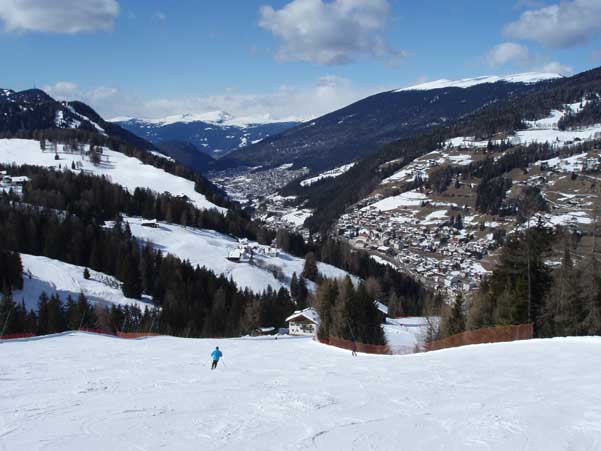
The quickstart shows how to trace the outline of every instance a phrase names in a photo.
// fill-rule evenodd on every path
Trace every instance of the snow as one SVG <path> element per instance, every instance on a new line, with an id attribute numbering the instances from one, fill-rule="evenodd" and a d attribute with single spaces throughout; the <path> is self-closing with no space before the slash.
<path id="1" fill-rule="evenodd" d="M 195 206 L 201 209 L 216 209 L 224 214 L 227 210 L 208 201 L 205 196 L 194 191 L 194 182 L 168 173 L 163 170 L 150 165 L 144 164 L 139 160 L 103 147 L 103 155 L 109 158 L 110 163 L 103 163 L 96 166 L 79 154 L 60 153 L 60 160 L 55 160 L 54 152 L 41 152 L 39 141 L 16 139 L 0 139 L 0 162 L 21 165 L 25 164 L 56 168 L 60 164 L 63 169 L 70 170 L 72 162 L 83 164 L 83 169 L 99 176 L 107 176 L 112 182 L 120 185 L 132 192 L 137 188 L 147 188 L 159 192 L 168 192 L 175 196 L 187 196 Z M 59 153 L 62 149 L 62 145 L 59 145 Z"/>
<path id="2" fill-rule="evenodd" d="M 73 114 L 82 119 L 88 122 L 93 125 L 100 134 L 105 135 L 106 135 L 106 133 L 104 129 L 99 125 L 88 117 L 84 115 L 79 113 L 71 106 L 67 104 L 66 106 L 69 111 Z"/>
<path id="3" fill-rule="evenodd" d="M 179 114 L 158 118 L 146 118 L 114 117 L 110 122 L 121 122 L 134 121 L 150 125 L 165 126 L 180 123 L 184 123 L 203 122 L 211 124 L 244 128 L 255 125 L 283 122 L 302 122 L 304 118 L 290 116 L 288 117 L 275 118 L 268 114 L 260 114 L 249 116 L 245 116 L 235 117 L 224 111 L 216 110 L 218 111 L 212 111 L 200 113 L 189 113 Z"/>
<path id="4" fill-rule="evenodd" d="M 65 302 L 69 294 L 75 301 L 81 292 L 85 294 L 89 301 L 104 305 L 136 305 L 142 309 L 153 306 L 151 299 L 147 298 L 143 301 L 127 298 L 123 294 L 121 290 L 121 282 L 111 276 L 93 270 L 89 270 L 91 278 L 87 280 L 82 276 L 85 268 L 44 257 L 25 254 L 21 254 L 24 271 L 24 286 L 22 290 L 13 290 L 13 299 L 17 302 L 24 301 L 27 308 L 37 310 L 39 296 L 44 292 L 49 296 L 57 293 L 61 300 Z"/>
<path id="5" fill-rule="evenodd" d="M 320 318 L 318 312 L 314 308 L 310 307 L 305 309 L 296 311 L 285 319 L 285 322 L 289 322 L 297 318 L 305 318 L 309 320 L 318 325 L 320 322 Z"/>
<path id="6" fill-rule="evenodd" d="M 313 211 L 308 209 L 301 209 L 299 210 L 294 210 L 283 215 L 280 219 L 285 222 L 297 227 L 302 227 L 306 219 L 312 216 Z"/>
<path id="7" fill-rule="evenodd" d="M 338 177 L 346 172 L 352 168 L 356 163 L 350 163 L 324 172 L 318 175 L 304 180 L 299 183 L 303 187 L 311 186 L 313 184 L 321 180 L 329 178 L 334 178 Z"/>
<path id="8" fill-rule="evenodd" d="M 159 228 L 143 227 L 142 223 L 147 222 L 140 218 L 125 217 L 125 221 L 129 223 L 131 231 L 134 237 L 153 243 L 154 247 L 166 253 L 170 253 L 195 265 L 203 266 L 218 274 L 222 274 L 232 279 L 241 287 L 246 287 L 255 292 L 261 292 L 269 286 L 275 289 L 282 287 L 288 288 L 290 279 L 294 272 L 301 274 L 304 267 L 304 259 L 298 258 L 281 251 L 277 257 L 269 257 L 258 255 L 254 256 L 255 264 L 230 262 L 227 258 L 230 250 L 238 245 L 238 241 L 230 237 L 211 230 L 199 229 L 158 222 Z M 318 263 L 318 269 L 325 277 L 336 278 L 346 277 L 347 273 L 341 269 L 322 263 Z M 281 269 L 287 281 L 279 281 L 269 270 L 256 265 L 273 265 Z M 250 241 L 249 245 L 260 245 Z"/>
<path id="9" fill-rule="evenodd" d="M 548 451 L 598 449 L 601 439 L 601 391 L 595 369 L 601 366 L 601 339 L 597 337 L 538 340 L 473 346 L 407 356 L 351 356 L 351 352 L 319 344 L 306 338 L 202 340 L 162 337 L 132 340 L 81 333 L 69 333 L 40 339 L 2 342 L 0 441 L 3 449 L 30 450 L 182 449 L 223 450 L 441 450 L 544 450 Z M 217 344 L 225 355 L 216 371 L 209 370 L 208 355 Z"/>
<path id="10" fill-rule="evenodd" d="M 550 168 L 555 168 L 560 170 L 564 172 L 577 172 L 582 171 L 584 163 L 587 157 L 587 153 L 583 153 L 560 159 L 562 158 L 557 157 L 547 160 L 540 161 L 534 164 L 539 165 L 546 164 Z"/>
<path id="11" fill-rule="evenodd" d="M 576 113 L 588 102 L 585 98 L 580 101 L 572 104 L 565 104 L 562 111 L 553 109 L 547 117 L 534 121 L 525 121 L 528 129 L 516 131 L 513 136 L 509 137 L 509 142 L 515 145 L 520 144 L 543 143 L 547 142 L 556 146 L 568 146 L 580 141 L 590 141 L 601 134 L 601 123 L 569 130 L 561 130 L 557 129 L 559 120 L 569 111 Z M 445 146 L 463 148 L 484 148 L 488 146 L 488 141 L 475 141 L 473 137 L 456 137 L 446 141 Z M 495 143 L 500 143 L 500 140 L 494 140 Z"/>
<path id="12" fill-rule="evenodd" d="M 505 76 L 482 76 L 474 78 L 469 78 L 457 80 L 452 80 L 442 79 L 424 83 L 400 89 L 392 92 L 401 92 L 415 90 L 430 90 L 455 87 L 460 88 L 467 88 L 482 84 L 489 83 L 505 82 L 514 83 L 536 83 L 541 81 L 555 79 L 563 76 L 556 73 L 541 73 L 531 72 Z"/>
<path id="13" fill-rule="evenodd" d="M 363 210 L 366 210 L 374 208 L 380 211 L 389 211 L 401 207 L 416 207 L 421 206 L 422 202 L 429 200 L 425 194 L 415 191 L 409 191 L 399 195 L 388 197 L 368 206 L 364 207 Z"/>
<path id="14" fill-rule="evenodd" d="M 388 345 L 392 352 L 396 354 L 409 354 L 413 353 L 418 349 L 422 349 L 427 337 L 428 321 L 426 317 L 407 317 L 394 319 L 387 318 L 386 323 L 382 325 Z M 434 324 L 439 321 L 437 317 L 431 320 Z"/>
<path id="15" fill-rule="evenodd" d="M 437 210 L 427 215 L 425 219 L 420 223 L 423 225 L 427 225 L 438 224 L 446 221 L 448 217 L 447 210 Z"/>

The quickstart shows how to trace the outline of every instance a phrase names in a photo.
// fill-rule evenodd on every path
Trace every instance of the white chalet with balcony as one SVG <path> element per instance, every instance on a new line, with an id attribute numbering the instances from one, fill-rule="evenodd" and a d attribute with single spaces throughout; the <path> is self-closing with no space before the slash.
<path id="1" fill-rule="evenodd" d="M 289 334 L 297 336 L 315 336 L 320 322 L 319 315 L 315 309 L 311 307 L 303 310 L 296 311 L 285 320 L 289 325 Z"/>

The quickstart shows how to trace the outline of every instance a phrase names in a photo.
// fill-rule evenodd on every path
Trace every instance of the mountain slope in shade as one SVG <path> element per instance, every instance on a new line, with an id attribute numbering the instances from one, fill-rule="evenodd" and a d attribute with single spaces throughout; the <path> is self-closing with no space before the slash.
<path id="1" fill-rule="evenodd" d="M 150 120 L 130 118 L 126 120 L 118 119 L 115 123 L 135 134 L 157 145 L 169 141 L 182 141 L 191 143 L 203 152 L 213 156 L 218 157 L 236 149 L 242 148 L 257 142 L 270 136 L 276 135 L 297 125 L 299 122 L 269 122 L 269 118 L 263 118 L 261 122 L 255 118 L 242 118 L 236 119 L 224 112 L 217 112 L 198 115 L 187 114 L 167 117 L 162 119 Z"/>
<path id="2" fill-rule="evenodd" d="M 204 173 L 211 169 L 215 163 L 215 159 L 208 154 L 200 151 L 195 145 L 189 142 L 176 140 L 169 140 L 157 143 L 156 147 L 160 150 L 162 154 L 169 156 L 185 166 L 193 170 L 198 173 Z"/>
<path id="3" fill-rule="evenodd" d="M 329 169 L 352 162 L 373 152 L 388 143 L 447 123 L 497 101 L 536 90 L 542 84 L 553 83 L 548 74 L 536 77 L 532 74 L 528 77 L 509 77 L 507 81 L 503 79 L 487 77 L 477 82 L 473 81 L 464 88 L 455 86 L 424 90 L 415 89 L 385 92 L 367 98 L 336 111 L 245 148 L 232 152 L 220 163 L 234 165 L 279 165 L 285 163 L 293 163 L 315 170 Z M 539 78 L 544 81 L 535 83 Z"/>

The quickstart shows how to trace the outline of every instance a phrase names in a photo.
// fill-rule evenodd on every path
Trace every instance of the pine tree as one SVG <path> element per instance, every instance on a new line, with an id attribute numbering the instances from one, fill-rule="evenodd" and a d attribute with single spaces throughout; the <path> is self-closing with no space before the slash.
<path id="1" fill-rule="evenodd" d="M 317 266 L 317 262 L 314 252 L 309 252 L 305 257 L 305 262 L 303 271 L 302 276 L 311 281 L 316 282 L 319 276 L 318 268 Z"/>
<path id="2" fill-rule="evenodd" d="M 460 292 L 456 297 L 453 304 L 450 314 L 446 322 L 446 332 L 448 336 L 454 335 L 465 331 L 466 327 L 466 317 L 464 309 L 464 301 L 463 296 Z"/>
<path id="3" fill-rule="evenodd" d="M 296 272 L 294 272 L 291 279 L 290 286 L 290 293 L 293 299 L 297 302 L 298 302 L 299 281 L 298 277 Z"/>

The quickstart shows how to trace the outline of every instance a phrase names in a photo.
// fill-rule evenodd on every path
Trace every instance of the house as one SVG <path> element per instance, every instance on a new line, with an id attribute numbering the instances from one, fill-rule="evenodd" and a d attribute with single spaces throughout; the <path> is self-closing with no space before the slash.
<path id="1" fill-rule="evenodd" d="M 242 260 L 243 252 L 240 248 L 236 248 L 231 250 L 230 251 L 227 258 L 228 260 L 233 262 L 238 263 Z"/>
<path id="2" fill-rule="evenodd" d="M 142 224 L 143 227 L 154 228 L 158 228 L 159 226 L 160 225 L 156 222 L 156 218 L 155 220 L 144 222 Z"/>
<path id="3" fill-rule="evenodd" d="M 274 257 L 272 258 L 278 257 L 279 253 L 277 248 L 271 246 L 266 248 L 265 253 L 268 257 Z"/>
<path id="4" fill-rule="evenodd" d="M 273 335 L 277 333 L 277 331 L 275 327 L 259 327 L 254 330 L 253 336 L 264 336 Z"/>
<path id="5" fill-rule="evenodd" d="M 386 319 L 388 315 L 388 307 L 384 304 L 378 300 L 374 300 L 374 304 L 378 310 L 380 321 L 382 323 L 386 322 Z"/>
<path id="6" fill-rule="evenodd" d="M 315 336 L 320 322 L 319 315 L 316 310 L 310 307 L 301 311 L 302 310 L 296 311 L 284 321 L 289 322 L 289 334 L 299 336 Z"/>

